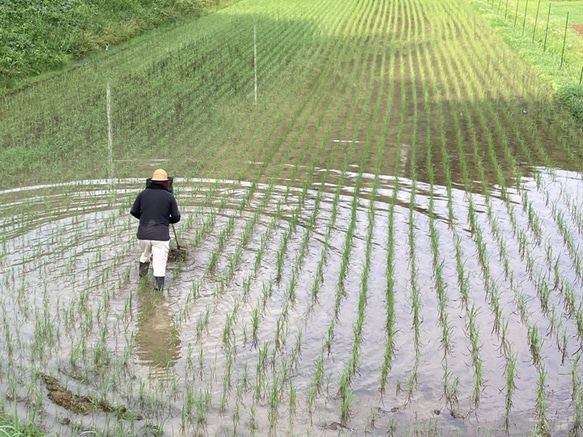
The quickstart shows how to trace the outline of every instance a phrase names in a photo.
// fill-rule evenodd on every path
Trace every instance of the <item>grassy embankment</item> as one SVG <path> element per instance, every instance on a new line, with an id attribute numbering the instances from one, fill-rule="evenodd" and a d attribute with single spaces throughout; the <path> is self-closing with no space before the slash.
<path id="1" fill-rule="evenodd" d="M 164 24 L 175 22 L 184 16 L 201 15 L 208 9 L 220 3 L 220 0 L 82 0 L 9 0 L 0 4 L 0 92 L 4 92 L 27 84 L 70 65 L 72 61 L 77 61 L 104 50 L 109 45 L 115 45 L 136 37 L 147 31 Z"/>
<path id="2" fill-rule="evenodd" d="M 583 1 L 579 0 L 560 1 L 538 0 L 477 0 L 472 3 L 489 21 L 492 26 L 501 34 L 507 44 L 519 53 L 522 58 L 537 71 L 539 75 L 553 87 L 558 97 L 576 119 L 583 123 Z"/>

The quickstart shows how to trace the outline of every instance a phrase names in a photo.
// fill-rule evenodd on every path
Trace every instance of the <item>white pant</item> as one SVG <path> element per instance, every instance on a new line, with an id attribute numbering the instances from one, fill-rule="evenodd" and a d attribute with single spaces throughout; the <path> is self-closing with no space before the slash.
<path id="1" fill-rule="evenodd" d="M 145 263 L 149 263 L 151 257 L 152 259 L 153 273 L 155 277 L 165 277 L 166 267 L 169 249 L 169 241 L 145 240 L 138 240 L 140 248 L 142 251 L 140 262 Z"/>

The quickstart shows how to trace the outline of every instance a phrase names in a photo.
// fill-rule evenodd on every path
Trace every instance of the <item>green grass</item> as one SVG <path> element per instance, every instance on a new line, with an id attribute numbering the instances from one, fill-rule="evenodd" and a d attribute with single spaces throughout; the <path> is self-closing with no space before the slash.
<path id="1" fill-rule="evenodd" d="M 583 34 L 576 32 L 574 25 L 583 26 L 583 1 L 515 0 L 472 0 L 473 4 L 498 32 L 509 46 L 518 52 L 520 56 L 557 92 L 561 102 L 569 108 L 577 120 L 583 123 Z"/>
<path id="2" fill-rule="evenodd" d="M 0 6 L 0 91 L 12 88 L 23 82 L 34 80 L 40 75 L 64 67 L 72 61 L 80 60 L 92 53 L 105 50 L 108 45 L 113 46 L 129 40 L 161 25 L 177 21 L 184 16 L 203 13 L 205 9 L 221 2 L 218 0 L 205 1 L 201 0 L 180 1 L 176 0 L 106 0 L 102 1 L 90 0 L 8 0 Z"/>
<path id="3" fill-rule="evenodd" d="M 44 435 L 33 426 L 31 425 L 25 425 L 19 424 L 17 419 L 15 420 L 10 419 L 9 417 L 5 415 L 0 413 L 0 437 L 41 437 Z"/>

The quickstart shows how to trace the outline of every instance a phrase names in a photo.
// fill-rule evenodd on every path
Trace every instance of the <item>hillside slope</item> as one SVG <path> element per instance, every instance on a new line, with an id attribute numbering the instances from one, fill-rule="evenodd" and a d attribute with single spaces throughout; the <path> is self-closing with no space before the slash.
<path id="1" fill-rule="evenodd" d="M 41 74 L 61 68 L 71 61 L 78 60 L 96 51 L 103 50 L 109 45 L 121 43 L 157 26 L 175 21 L 187 15 L 200 14 L 218 4 L 221 0 L 24 0 L 5 0 L 0 5 L 0 90 L 6 90 Z"/>

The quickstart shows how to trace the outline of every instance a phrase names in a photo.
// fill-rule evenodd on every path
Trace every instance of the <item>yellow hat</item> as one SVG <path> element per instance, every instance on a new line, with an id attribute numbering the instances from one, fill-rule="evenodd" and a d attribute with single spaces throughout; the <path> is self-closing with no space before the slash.
<path id="1" fill-rule="evenodd" d="M 154 171 L 151 181 L 168 181 L 168 179 L 167 172 L 164 170 L 162 169 L 158 169 Z"/>

